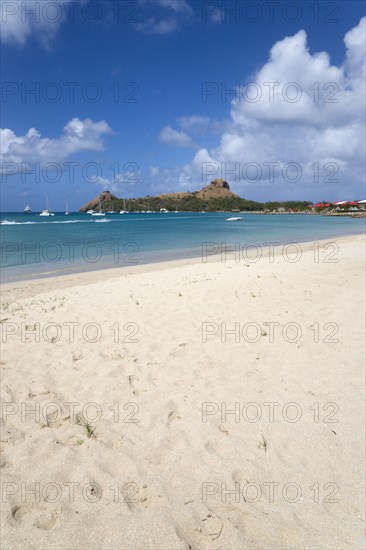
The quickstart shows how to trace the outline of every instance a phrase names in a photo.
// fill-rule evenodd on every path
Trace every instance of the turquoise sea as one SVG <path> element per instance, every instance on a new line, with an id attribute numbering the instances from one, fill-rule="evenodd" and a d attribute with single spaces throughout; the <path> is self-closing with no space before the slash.
<path id="1" fill-rule="evenodd" d="M 35 214 L 1 213 L 1 255 L 2 281 L 21 280 L 37 277 L 113 267 L 125 267 L 164 260 L 193 257 L 206 257 L 215 252 L 237 248 L 243 249 L 269 246 L 265 243 L 282 244 L 328 239 L 333 242 L 337 237 L 364 233 L 366 220 L 347 217 L 333 217 L 302 215 L 269 215 L 226 213 L 194 213 L 110 214 L 101 218 L 79 213 L 66 216 L 62 213 L 43 218 Z M 243 220 L 239 222 L 227 222 L 227 217 L 242 216 Z"/>

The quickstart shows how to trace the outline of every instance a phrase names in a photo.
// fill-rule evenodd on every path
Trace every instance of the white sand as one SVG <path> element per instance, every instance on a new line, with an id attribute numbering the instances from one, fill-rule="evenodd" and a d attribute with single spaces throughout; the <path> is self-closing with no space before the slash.
<path id="1" fill-rule="evenodd" d="M 323 250 L 316 264 L 312 250 L 303 253 L 299 263 L 290 263 L 277 254 L 272 264 L 266 257 L 258 262 L 175 262 L 136 269 L 135 273 L 113 270 L 4 286 L 1 318 L 3 334 L 1 373 L 2 423 L 1 442 L 2 502 L 2 549 L 143 549 L 358 549 L 364 547 L 364 428 L 365 238 L 361 236 L 339 239 L 338 263 L 325 263 Z M 258 324 L 260 336 L 254 344 L 230 334 L 221 342 L 220 322 L 232 329 L 235 323 L 248 330 L 246 340 L 255 338 Z M 83 411 L 91 420 L 97 409 L 100 415 L 91 439 L 73 417 Z M 99 323 L 101 334 L 99 342 L 87 342 L 95 334 L 90 323 Z M 40 322 L 39 341 L 24 332 Z M 302 335 L 297 342 L 286 341 L 281 332 L 287 324 L 287 339 L 296 339 L 296 327 L 301 327 Z M 212 323 L 206 329 L 217 333 L 202 341 L 202 323 Z M 240 416 L 220 414 L 238 404 Z M 273 343 L 267 322 L 278 322 Z M 77 323 L 73 342 L 65 323 Z M 52 342 L 56 329 L 47 323 L 60 324 L 60 338 Z M 24 407 L 39 411 L 39 418 L 25 414 Z M 119 343 L 110 327 L 119 325 Z M 202 421 L 202 403 L 211 413 Z M 315 323 L 319 323 L 319 342 L 315 342 Z M 70 482 L 74 482 L 74 498 L 70 498 Z M 135 342 L 126 341 L 136 328 Z M 5 336 L 5 332 L 18 328 L 17 334 Z M 276 403 L 272 420 L 269 403 Z M 34 487 L 41 495 L 25 492 Z M 70 402 L 76 402 L 73 416 Z M 298 422 L 289 421 L 299 414 Z M 274 492 L 270 499 L 270 481 Z"/>

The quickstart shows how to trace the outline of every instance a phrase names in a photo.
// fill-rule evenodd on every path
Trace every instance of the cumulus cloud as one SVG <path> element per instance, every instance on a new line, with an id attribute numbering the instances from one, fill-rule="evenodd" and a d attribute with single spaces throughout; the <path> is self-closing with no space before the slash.
<path id="1" fill-rule="evenodd" d="M 365 129 L 364 114 L 365 80 L 365 45 L 364 41 L 366 17 L 344 36 L 346 51 L 344 61 L 340 66 L 332 65 L 328 52 L 310 53 L 304 29 L 275 43 L 270 51 L 268 60 L 248 81 L 244 82 L 235 98 L 231 102 L 230 118 L 222 131 L 219 144 L 211 149 L 203 147 L 196 153 L 190 164 L 180 168 L 198 188 L 207 181 L 207 165 L 211 162 L 212 177 L 225 177 L 232 185 L 233 190 L 243 195 L 250 193 L 256 198 L 277 197 L 306 197 L 355 198 L 364 194 Z M 188 129 L 191 124 L 207 124 L 205 117 L 185 118 L 181 119 L 184 128 Z M 296 179 L 296 170 L 300 176 Z"/>
<path id="2" fill-rule="evenodd" d="M 355 60 L 355 49 L 362 49 L 361 44 L 354 45 L 346 40 L 347 52 L 346 63 L 340 67 L 331 65 L 329 54 L 325 52 L 311 54 L 308 49 L 306 33 L 302 30 L 295 35 L 278 42 L 271 48 L 269 60 L 253 78 L 253 83 L 248 83 L 239 90 L 239 99 L 233 106 L 231 114 L 234 122 L 242 125 L 251 121 L 301 124 L 318 127 L 335 124 L 343 125 L 350 113 L 357 114 L 362 90 L 361 80 L 351 74 L 350 67 Z M 356 65 L 358 70 L 364 67 L 364 57 L 358 52 Z M 359 26 L 364 27 L 365 23 L 361 21 Z"/>
<path id="3" fill-rule="evenodd" d="M 47 46 L 54 37 L 65 18 L 65 11 L 68 5 L 79 0 L 45 0 L 41 1 L 37 0 L 3 0 L 0 4 L 0 29 L 1 41 L 5 44 L 24 46 L 30 37 L 35 36 L 42 43 Z"/>
<path id="4" fill-rule="evenodd" d="M 160 141 L 174 147 L 196 147 L 192 139 L 186 132 L 182 131 L 175 130 L 170 126 L 165 126 L 161 131 L 159 137 Z"/>
<path id="5" fill-rule="evenodd" d="M 0 164 L 2 172 L 13 171 L 12 165 L 16 165 L 18 170 L 27 169 L 28 165 L 38 162 L 43 165 L 50 162 L 58 162 L 64 160 L 77 153 L 84 151 L 100 151 L 104 150 L 103 136 L 109 134 L 113 133 L 108 124 L 103 120 L 94 123 L 91 119 L 80 120 L 79 118 L 72 118 L 65 126 L 60 137 L 54 138 L 42 137 L 40 133 L 34 128 L 30 128 L 24 136 L 18 136 L 10 129 L 0 129 L 0 142 L 1 146 L 0 155 Z"/>

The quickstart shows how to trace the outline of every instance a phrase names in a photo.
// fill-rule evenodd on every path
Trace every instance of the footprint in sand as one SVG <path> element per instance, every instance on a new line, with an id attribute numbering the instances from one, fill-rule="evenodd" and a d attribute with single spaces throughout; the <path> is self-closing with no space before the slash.
<path id="1" fill-rule="evenodd" d="M 10 521 L 23 524 L 28 528 L 34 527 L 45 530 L 53 529 L 59 521 L 61 517 L 61 507 L 49 506 L 45 503 L 31 503 L 18 506 L 18 505 L 12 507 L 10 517 Z"/>
<path id="2" fill-rule="evenodd" d="M 152 462 L 157 465 L 164 464 L 169 463 L 167 462 L 174 463 L 180 456 L 183 448 L 187 448 L 189 446 L 190 442 L 188 438 L 185 434 L 178 431 L 170 432 L 170 434 L 166 437 L 162 438 L 159 444 L 156 449 L 152 449 L 150 457 Z"/>
<path id="3" fill-rule="evenodd" d="M 226 450 L 226 443 L 224 439 L 221 440 L 210 440 L 205 443 L 205 450 L 209 453 L 217 456 L 221 458 L 225 456 Z"/>
<path id="4" fill-rule="evenodd" d="M 62 421 L 65 419 L 60 419 L 59 416 L 59 412 L 60 411 L 57 410 L 45 415 L 44 419 L 45 421 L 41 423 L 41 427 L 44 428 L 53 428 L 58 429 L 62 427 L 64 422 Z"/>
<path id="5" fill-rule="evenodd" d="M 0 462 L 0 468 L 2 469 L 6 469 L 14 465 L 13 464 L 13 463 L 9 461 L 2 459 Z"/>
<path id="6" fill-rule="evenodd" d="M 250 476 L 249 474 L 245 474 L 242 470 L 236 470 L 232 472 L 232 477 L 233 481 L 242 485 L 249 484 L 250 482 Z"/>
<path id="7" fill-rule="evenodd" d="M 125 484 L 121 489 L 122 497 L 128 508 L 132 512 L 137 512 L 140 508 L 140 488 L 138 484 L 134 482 L 130 482 Z"/>
<path id="8" fill-rule="evenodd" d="M 160 496 L 153 487 L 148 488 L 147 485 L 139 482 L 127 482 L 121 488 L 120 501 L 123 501 L 131 512 L 139 512 L 153 507 L 159 503 Z"/>
<path id="9" fill-rule="evenodd" d="M 4 445 L 5 448 L 6 444 L 10 444 L 17 445 L 23 442 L 25 438 L 25 434 L 23 432 L 12 426 L 8 426 L 5 430 L 3 428 L 1 436 L 1 441 Z"/>

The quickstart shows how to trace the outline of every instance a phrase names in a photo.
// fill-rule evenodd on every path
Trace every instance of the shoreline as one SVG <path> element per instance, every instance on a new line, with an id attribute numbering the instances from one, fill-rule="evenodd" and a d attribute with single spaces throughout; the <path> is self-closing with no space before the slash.
<path id="1" fill-rule="evenodd" d="M 287 211 L 281 212 L 275 211 L 253 210 L 239 210 L 236 209 L 232 210 L 219 210 L 211 211 L 189 210 L 182 210 L 178 213 L 190 213 L 199 214 L 197 213 L 214 214 L 220 213 L 229 214 L 237 213 L 246 214 L 254 214 L 277 215 L 309 215 L 313 216 L 322 215 L 349 216 L 362 215 L 359 217 L 366 217 L 366 209 L 361 209 L 358 211 L 322 211 L 318 212 L 312 211 Z M 21 211 L 17 211 L 15 212 L 0 212 L 0 216 L 11 215 L 20 215 L 25 213 Z M 86 212 L 78 210 L 69 214 L 74 215 L 86 214 Z M 128 214 L 146 214 L 146 212 L 132 211 Z M 56 215 L 64 215 L 63 211 L 53 213 Z M 154 211 L 149 214 L 163 214 L 160 212 Z M 169 211 L 168 214 L 175 214 L 175 211 Z M 31 214 L 39 216 L 39 213 L 33 212 Z M 113 215 L 119 215 L 116 211 Z M 109 212 L 105 212 L 106 216 Z"/>
<path id="2" fill-rule="evenodd" d="M 33 295 L 35 291 L 45 292 L 58 289 L 92 284 L 109 279 L 117 279 L 137 274 L 168 270 L 175 268 L 196 265 L 206 265 L 216 263 L 226 263 L 222 258 L 226 257 L 226 262 L 238 262 L 232 258 L 234 251 L 227 250 L 226 255 L 221 251 L 207 256 L 207 262 L 203 261 L 202 254 L 196 256 L 173 259 L 160 260 L 137 264 L 132 266 L 115 266 L 86 269 L 85 270 L 60 274 L 51 273 L 44 276 L 21 279 L 13 282 L 9 281 L 0 282 L 2 293 L 2 302 L 14 301 L 17 297 L 12 297 L 13 292 L 15 296 L 24 298 Z M 320 248 L 330 243 L 338 242 L 346 244 L 356 240 L 365 241 L 366 235 L 357 233 L 336 238 L 305 241 L 293 243 L 301 247 L 301 254 L 308 252 L 318 244 Z M 261 247 L 261 257 L 259 261 L 268 259 L 272 253 L 276 257 L 280 256 L 287 243 L 272 247 Z M 249 250 L 248 261 L 253 260 L 255 251 Z M 245 259 L 241 257 L 240 262 L 245 263 Z"/>
<path id="3" fill-rule="evenodd" d="M 75 245 L 77 249 L 76 254 L 73 247 L 67 249 L 68 239 L 73 243 L 71 232 L 73 227 L 67 226 L 65 242 L 61 238 L 66 232 L 58 229 L 49 242 L 44 239 L 48 228 L 43 223 L 57 224 L 64 223 L 97 222 L 101 220 L 74 220 L 43 222 L 30 222 L 38 225 L 35 234 L 40 236 L 34 242 L 28 243 L 27 231 L 23 229 L 4 231 L 2 255 L 2 284 L 90 273 L 95 271 L 115 269 L 131 269 L 135 265 L 143 266 L 182 260 L 195 260 L 202 256 L 202 248 L 208 241 L 219 246 L 225 240 L 228 248 L 239 245 L 245 247 L 251 243 L 261 247 L 272 240 L 282 246 L 290 241 L 298 244 L 316 241 L 335 240 L 345 237 L 365 234 L 365 223 L 350 216 L 333 217 L 330 221 L 328 216 L 316 214 L 318 222 L 301 223 L 299 231 L 297 224 L 291 223 L 298 213 L 274 213 L 279 229 L 284 222 L 284 229 L 278 231 L 276 223 L 263 222 L 258 232 L 256 226 L 260 217 L 261 222 L 268 213 L 254 214 L 245 219 L 251 222 L 245 228 L 245 221 L 238 225 L 225 223 L 219 230 L 214 214 L 214 221 L 209 223 L 209 229 L 205 232 L 199 222 L 199 238 L 193 234 L 183 238 L 178 234 L 185 231 L 184 224 L 177 229 L 177 238 L 164 239 L 164 231 L 158 225 L 151 238 L 144 225 L 138 226 L 137 233 L 134 225 L 120 226 L 114 222 L 125 223 L 129 219 L 107 219 L 103 221 L 112 222 L 107 232 L 105 228 L 101 231 L 101 240 L 98 236 L 99 227 L 91 225 L 89 241 L 85 239 L 86 232 Z M 96 258 L 90 258 L 83 252 L 90 245 L 96 249 Z M 35 246 L 33 262 L 28 262 L 27 249 L 27 245 Z M 174 221 L 174 216 L 158 216 L 160 224 L 164 220 Z M 227 215 L 218 216 L 220 225 Z M 51 243 L 51 258 L 48 257 L 48 247 Z M 131 216 L 133 222 L 138 221 L 138 216 Z M 170 232 L 170 224 L 166 225 L 165 232 Z M 18 226 L 28 222 L 13 222 Z M 146 217 L 145 222 L 155 219 Z M 9 244 L 5 240 L 5 235 L 9 238 Z M 311 213 L 305 213 L 308 220 Z M 187 220 L 187 216 L 182 216 L 182 220 Z M 204 219 L 198 215 L 197 220 Z M 269 229 L 273 224 L 275 230 Z M 305 217 L 299 214 L 298 219 Z M 11 245 L 8 252 L 7 244 Z M 278 238 L 272 238 L 276 233 Z"/>

